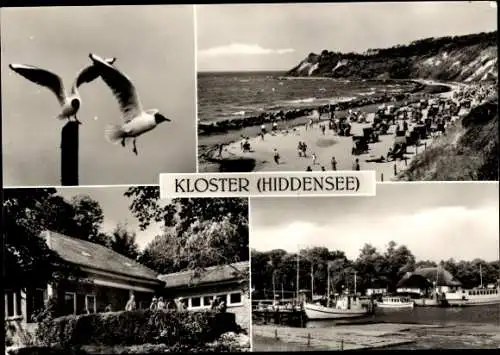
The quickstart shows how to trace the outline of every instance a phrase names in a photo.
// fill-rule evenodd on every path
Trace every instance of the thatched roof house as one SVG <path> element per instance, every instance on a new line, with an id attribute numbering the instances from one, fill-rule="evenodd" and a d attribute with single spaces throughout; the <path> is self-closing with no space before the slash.
<path id="1" fill-rule="evenodd" d="M 397 286 L 398 288 L 409 287 L 415 287 L 423 289 L 432 287 L 436 282 L 436 286 L 440 287 L 441 286 L 456 287 L 461 286 L 461 283 L 448 271 L 441 267 L 429 267 L 425 268 L 420 268 L 412 273 L 408 273 L 398 282 Z"/>

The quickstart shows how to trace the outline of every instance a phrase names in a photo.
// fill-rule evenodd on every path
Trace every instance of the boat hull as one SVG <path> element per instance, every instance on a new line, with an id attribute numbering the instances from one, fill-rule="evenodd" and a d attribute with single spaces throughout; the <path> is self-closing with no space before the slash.
<path id="1" fill-rule="evenodd" d="M 377 303 L 377 308 L 388 309 L 409 309 L 414 308 L 414 304 L 413 302 L 410 302 L 406 303 L 395 304 L 385 303 Z"/>
<path id="2" fill-rule="evenodd" d="M 487 305 L 500 304 L 500 299 L 483 299 L 485 300 L 477 299 L 469 299 L 463 300 L 459 299 L 453 300 L 447 300 L 448 305 L 452 307 L 461 307 L 476 306 Z"/>
<path id="3" fill-rule="evenodd" d="M 433 299 L 415 299 L 414 302 L 415 306 L 422 307 L 433 307 L 442 306 L 444 302 Z"/>
<path id="4" fill-rule="evenodd" d="M 308 319 L 312 320 L 327 319 L 334 319 L 357 318 L 362 317 L 368 315 L 369 311 L 366 309 L 339 309 L 306 303 L 304 306 L 304 310 Z"/>

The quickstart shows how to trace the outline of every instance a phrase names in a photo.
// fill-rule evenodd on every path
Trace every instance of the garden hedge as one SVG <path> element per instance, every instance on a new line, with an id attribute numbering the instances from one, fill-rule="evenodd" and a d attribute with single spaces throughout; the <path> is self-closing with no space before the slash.
<path id="1" fill-rule="evenodd" d="M 200 345 L 214 340 L 225 332 L 236 331 L 238 327 L 235 321 L 235 315 L 231 313 L 218 313 L 210 311 L 161 311 L 140 310 L 136 311 L 125 311 L 61 317 L 39 323 L 37 331 L 37 337 L 42 344 L 70 347 L 88 345 L 108 345 L 165 344 L 170 346 L 185 345 Z"/>

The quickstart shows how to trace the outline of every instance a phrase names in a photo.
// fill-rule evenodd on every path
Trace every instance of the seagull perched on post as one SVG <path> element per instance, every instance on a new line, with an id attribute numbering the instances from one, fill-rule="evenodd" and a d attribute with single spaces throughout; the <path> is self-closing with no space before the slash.
<path id="1" fill-rule="evenodd" d="M 89 56 L 104 82 L 110 87 L 119 104 L 121 113 L 125 123 L 121 125 L 107 125 L 105 132 L 106 138 L 112 143 L 117 144 L 119 141 L 124 148 L 127 139 L 132 139 L 133 143 L 133 152 L 137 155 L 136 141 L 137 137 L 147 132 L 152 130 L 160 123 L 171 120 L 160 114 L 158 109 L 143 110 L 136 88 L 127 76 L 98 56 L 91 53 Z"/>
<path id="2" fill-rule="evenodd" d="M 59 119 L 66 119 L 70 120 L 73 116 L 77 123 L 81 124 L 77 117 L 77 113 L 81 105 L 81 98 L 78 89 L 82 84 L 91 82 L 99 76 L 98 72 L 93 65 L 83 68 L 78 74 L 73 84 L 69 95 L 66 91 L 62 79 L 57 75 L 47 70 L 30 65 L 18 64 L 9 64 L 10 69 L 27 79 L 37 84 L 45 87 L 51 90 L 56 96 L 61 106 L 61 113 L 56 117 Z M 115 62 L 116 58 L 108 58 L 104 60 L 111 65 Z"/>

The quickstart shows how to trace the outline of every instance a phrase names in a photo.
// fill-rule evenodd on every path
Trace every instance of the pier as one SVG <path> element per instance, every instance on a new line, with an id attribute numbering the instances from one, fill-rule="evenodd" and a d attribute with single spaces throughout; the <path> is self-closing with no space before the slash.
<path id="1" fill-rule="evenodd" d="M 305 326 L 306 320 L 306 316 L 303 310 L 291 310 L 281 309 L 279 310 L 252 310 L 252 317 L 255 324 L 261 324 L 268 325 L 266 324 L 285 325 L 301 327 Z"/>

